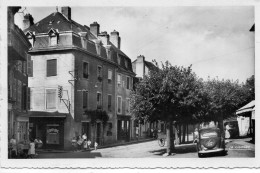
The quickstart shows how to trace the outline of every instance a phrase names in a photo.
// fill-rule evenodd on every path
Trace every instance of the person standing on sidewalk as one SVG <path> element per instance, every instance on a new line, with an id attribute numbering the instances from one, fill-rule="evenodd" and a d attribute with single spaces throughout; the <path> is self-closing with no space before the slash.
<path id="1" fill-rule="evenodd" d="M 136 132 L 135 130 L 136 136 L 137 141 L 139 138 L 139 127 L 136 127 Z"/>
<path id="2" fill-rule="evenodd" d="M 35 144 L 33 140 L 31 138 L 29 145 L 28 155 L 31 159 L 32 158 L 35 156 Z"/>

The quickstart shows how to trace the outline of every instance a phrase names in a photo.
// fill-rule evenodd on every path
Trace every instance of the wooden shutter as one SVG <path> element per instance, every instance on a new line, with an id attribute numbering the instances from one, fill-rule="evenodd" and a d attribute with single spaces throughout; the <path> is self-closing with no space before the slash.
<path id="1" fill-rule="evenodd" d="M 30 110 L 30 106 L 31 94 L 30 88 L 28 86 L 27 91 L 27 110 Z"/>
<path id="2" fill-rule="evenodd" d="M 83 91 L 83 109 L 86 109 L 87 107 L 87 105 L 88 101 L 87 103 L 88 99 L 88 92 L 87 91 Z"/>
<path id="3" fill-rule="evenodd" d="M 57 74 L 57 60 L 55 59 L 51 59 L 53 60 L 47 60 L 47 77 L 50 76 L 56 76 Z"/>

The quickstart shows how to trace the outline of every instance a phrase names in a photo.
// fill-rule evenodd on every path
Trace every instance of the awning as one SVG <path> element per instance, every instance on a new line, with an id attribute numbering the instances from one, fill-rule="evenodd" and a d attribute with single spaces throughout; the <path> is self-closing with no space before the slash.
<path id="1" fill-rule="evenodd" d="M 29 118 L 30 117 L 43 117 L 41 118 L 47 117 L 45 118 L 50 117 L 65 118 L 66 118 L 66 117 L 68 113 L 59 113 L 58 111 L 54 112 L 50 112 L 36 111 L 28 111 Z"/>
<path id="2" fill-rule="evenodd" d="M 252 112 L 255 106 L 255 100 L 252 101 L 246 105 L 242 107 L 236 111 L 236 115 L 247 112 Z"/>

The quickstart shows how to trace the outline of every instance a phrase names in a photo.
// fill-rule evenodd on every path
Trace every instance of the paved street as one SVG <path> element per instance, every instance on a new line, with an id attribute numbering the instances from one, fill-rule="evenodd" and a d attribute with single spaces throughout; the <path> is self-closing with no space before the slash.
<path id="1" fill-rule="evenodd" d="M 101 149 L 83 152 L 72 152 L 50 153 L 40 153 L 35 159 L 44 158 L 153 158 L 166 158 L 161 155 L 165 154 L 166 148 L 164 147 L 160 147 L 155 139 L 154 141 L 145 142 L 134 144 L 127 145 Z M 255 155 L 254 150 L 255 152 L 255 146 L 248 141 L 250 141 L 249 137 L 244 139 L 231 139 L 229 143 L 227 143 L 226 147 L 228 151 L 226 156 L 215 156 L 218 157 L 234 158 L 249 157 L 254 157 Z M 166 157 L 169 158 L 198 158 L 196 150 L 195 145 L 191 144 L 182 145 L 176 146 L 176 154 L 172 156 Z M 215 158 L 210 156 L 206 158 Z"/>

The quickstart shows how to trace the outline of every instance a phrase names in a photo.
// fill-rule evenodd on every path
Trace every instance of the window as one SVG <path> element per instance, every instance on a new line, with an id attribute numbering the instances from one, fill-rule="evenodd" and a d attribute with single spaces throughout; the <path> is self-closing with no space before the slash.
<path id="1" fill-rule="evenodd" d="M 121 74 L 117 74 L 117 81 L 118 87 L 121 87 L 121 82 L 122 78 Z"/>
<path id="2" fill-rule="evenodd" d="M 89 67 L 87 62 L 83 62 L 83 78 L 89 79 L 88 78 L 89 74 Z"/>
<path id="3" fill-rule="evenodd" d="M 129 114 L 130 112 L 130 99 L 128 97 L 126 100 L 126 114 Z"/>
<path id="4" fill-rule="evenodd" d="M 28 90 L 26 85 L 25 84 L 22 88 L 22 110 L 27 110 L 27 90 Z"/>
<path id="5" fill-rule="evenodd" d="M 102 68 L 103 67 L 99 66 L 97 68 L 97 77 L 102 77 Z"/>
<path id="6" fill-rule="evenodd" d="M 108 83 L 111 84 L 112 82 L 112 70 L 108 70 Z"/>
<path id="7" fill-rule="evenodd" d="M 88 105 L 88 92 L 86 91 L 84 91 L 82 92 L 83 96 L 83 109 L 87 109 Z"/>
<path id="8" fill-rule="evenodd" d="M 46 89 L 46 109 L 56 109 L 56 96 L 57 98 L 56 93 L 56 89 Z"/>
<path id="9" fill-rule="evenodd" d="M 46 127 L 47 125 L 46 129 L 47 127 L 46 136 L 46 144 L 59 144 L 60 142 L 60 128 L 59 124 L 47 124 Z"/>
<path id="10" fill-rule="evenodd" d="M 31 96 L 31 92 L 29 86 L 27 89 L 27 109 L 30 110 L 30 106 Z"/>
<path id="11" fill-rule="evenodd" d="M 102 105 L 101 93 L 97 93 L 97 109 L 101 109 Z"/>
<path id="12" fill-rule="evenodd" d="M 111 112 L 112 112 L 112 95 L 108 95 L 108 111 Z"/>
<path id="13" fill-rule="evenodd" d="M 129 89 L 130 89 L 130 77 L 127 77 L 127 84 L 126 88 Z"/>
<path id="14" fill-rule="evenodd" d="M 26 73 L 27 67 L 27 62 L 25 61 L 23 61 L 23 74 L 26 75 L 27 71 Z"/>
<path id="15" fill-rule="evenodd" d="M 118 54 L 117 58 L 118 64 L 121 64 L 121 58 Z"/>
<path id="16" fill-rule="evenodd" d="M 122 99 L 119 95 L 117 98 L 117 113 L 121 114 L 122 112 Z"/>
<path id="17" fill-rule="evenodd" d="M 107 48 L 107 56 L 110 61 L 111 59 L 111 50 L 108 50 Z"/>
<path id="18" fill-rule="evenodd" d="M 58 42 L 57 35 L 54 33 L 53 32 L 50 36 L 50 46 L 56 46 Z"/>
<path id="19" fill-rule="evenodd" d="M 57 74 L 57 60 L 55 59 L 50 59 L 52 60 L 47 60 L 47 77 L 52 76 L 56 76 Z"/>
<path id="20" fill-rule="evenodd" d="M 125 67 L 128 68 L 128 61 L 129 60 L 125 59 Z"/>

